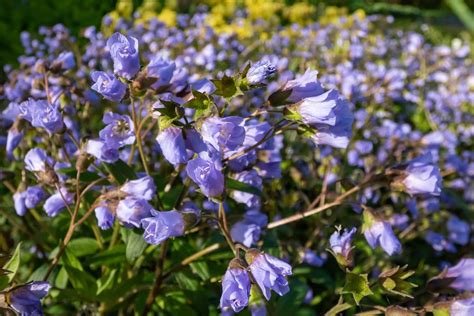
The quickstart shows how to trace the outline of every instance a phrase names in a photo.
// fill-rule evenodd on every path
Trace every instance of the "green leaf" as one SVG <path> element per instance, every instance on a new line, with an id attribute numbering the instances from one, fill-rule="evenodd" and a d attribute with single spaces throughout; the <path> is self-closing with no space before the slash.
<path id="1" fill-rule="evenodd" d="M 351 308 L 352 306 L 351 304 L 347 303 L 340 303 L 332 307 L 327 313 L 326 311 L 325 316 L 335 316 Z"/>
<path id="2" fill-rule="evenodd" d="M 292 91 L 291 89 L 287 90 L 279 90 L 271 94 L 268 99 L 270 105 L 275 106 L 279 106 L 284 105 L 289 103 L 288 101 L 287 103 L 287 98 L 291 95 Z"/>
<path id="3" fill-rule="evenodd" d="M 294 280 L 290 282 L 290 287 L 291 291 L 284 296 L 279 299 L 277 305 L 277 315 L 290 315 L 296 312 L 302 304 L 306 295 L 308 290 L 308 286 L 304 283 L 298 280 Z"/>
<path id="4" fill-rule="evenodd" d="M 93 172 L 87 171 L 82 171 L 80 175 L 80 181 L 86 182 L 90 182 L 95 181 L 101 178 L 99 175 Z M 71 178 L 75 179 L 77 173 L 76 168 L 72 167 L 68 167 L 70 168 L 62 168 L 57 170 L 58 172 L 66 175 Z"/>
<path id="5" fill-rule="evenodd" d="M 7 287 L 9 283 L 13 280 L 20 265 L 21 255 L 21 241 L 17 246 L 12 256 L 9 260 L 3 267 L 2 270 L 7 270 L 9 273 L 5 275 L 0 276 L 0 289 L 3 289 Z"/>
<path id="6" fill-rule="evenodd" d="M 346 281 L 342 293 L 345 294 L 352 294 L 353 298 L 358 306 L 362 298 L 373 294 L 370 288 L 368 280 L 367 274 L 359 274 L 350 272 L 346 272 Z"/>
<path id="7" fill-rule="evenodd" d="M 106 274 L 101 278 L 97 280 L 97 295 L 101 294 L 103 291 L 111 287 L 115 278 L 117 271 L 116 269 L 110 271 L 110 273 Z"/>
<path id="8" fill-rule="evenodd" d="M 86 261 L 87 265 L 94 269 L 99 267 L 103 265 L 109 266 L 122 263 L 124 260 L 126 248 L 125 244 L 119 244 L 96 255 L 90 258 Z"/>
<path id="9" fill-rule="evenodd" d="M 92 238 L 83 237 L 85 238 L 80 238 L 72 240 L 71 241 L 68 245 L 68 248 L 72 254 L 76 257 L 80 257 L 94 254 L 99 250 L 99 246 L 96 240 Z"/>
<path id="10" fill-rule="evenodd" d="M 83 268 L 81 263 L 77 258 L 72 252 L 69 248 L 66 248 L 61 258 L 61 263 L 66 267 L 72 267 L 78 270 L 83 271 Z"/>
<path id="11" fill-rule="evenodd" d="M 209 97 L 209 96 L 196 90 L 192 90 L 192 95 L 193 93 L 194 98 L 183 104 L 184 107 L 199 110 L 204 110 L 209 109 L 212 104 L 212 102 Z"/>
<path id="12" fill-rule="evenodd" d="M 55 282 L 56 287 L 62 289 L 66 288 L 68 280 L 68 276 L 67 271 L 63 266 L 59 271 L 56 277 Z"/>
<path id="13" fill-rule="evenodd" d="M 207 281 L 210 277 L 209 268 L 207 263 L 203 261 L 198 261 L 200 262 L 194 262 L 190 264 L 191 270 L 200 277 L 203 281 Z"/>
<path id="14" fill-rule="evenodd" d="M 139 257 L 143 252 L 148 245 L 145 241 L 141 232 L 129 229 L 122 229 L 121 231 L 123 235 L 126 235 L 125 240 L 126 238 L 126 257 L 129 263 L 133 263 L 135 259 Z"/>
<path id="15" fill-rule="evenodd" d="M 234 78 L 224 75 L 222 79 L 210 80 L 215 84 L 216 88 L 215 94 L 227 98 L 231 97 L 235 95 L 237 91 L 236 84 Z"/>
<path id="16" fill-rule="evenodd" d="M 132 180 L 137 178 L 136 174 L 135 173 L 131 167 L 127 165 L 124 161 L 120 160 L 116 162 L 111 164 L 109 163 L 104 163 L 106 170 L 111 173 L 116 180 L 121 184 L 125 183 L 128 180 Z"/>
<path id="17" fill-rule="evenodd" d="M 412 283 L 405 280 L 414 274 L 414 271 L 406 270 L 408 265 L 406 265 L 402 267 L 397 266 L 394 268 L 387 270 L 383 272 L 379 275 L 379 282 L 384 290 L 390 294 L 397 295 L 405 297 L 412 298 L 412 296 L 407 292 L 418 285 Z"/>
<path id="18" fill-rule="evenodd" d="M 175 278 L 180 288 L 183 289 L 187 290 L 194 291 L 198 290 L 199 285 L 198 281 L 185 274 L 184 272 L 180 272 L 175 274 Z"/>
<path id="19" fill-rule="evenodd" d="M 74 288 L 84 295 L 88 297 L 92 298 L 96 297 L 97 287 L 96 283 L 95 278 L 88 273 L 75 268 L 71 266 L 64 266 L 67 272 L 69 280 Z"/>
<path id="20" fill-rule="evenodd" d="M 233 189 L 239 191 L 250 193 L 259 196 L 263 195 L 262 194 L 262 192 L 257 188 L 248 184 L 235 180 L 231 178 L 227 178 L 225 179 L 226 183 L 226 187 L 230 189 Z"/>

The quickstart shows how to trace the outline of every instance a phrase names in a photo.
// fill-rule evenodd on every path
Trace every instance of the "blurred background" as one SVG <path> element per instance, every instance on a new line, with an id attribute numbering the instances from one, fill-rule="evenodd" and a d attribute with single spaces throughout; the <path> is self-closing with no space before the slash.
<path id="1" fill-rule="evenodd" d="M 50 26 L 61 23 L 68 27 L 74 34 L 78 34 L 84 27 L 92 25 L 99 26 L 105 14 L 119 11 L 123 16 L 125 10 L 130 12 L 138 8 L 158 15 L 163 12 L 184 13 L 192 13 L 199 5 L 207 5 L 211 11 L 214 7 L 225 4 L 240 5 L 245 5 L 247 1 L 231 0 L 209 0 L 205 1 L 177 0 L 168 1 L 162 0 L 16 0 L 0 0 L 0 61 L 0 65 L 16 63 L 16 59 L 23 51 L 20 41 L 20 34 L 24 29 L 35 34 L 41 25 Z M 268 1 L 282 6 L 282 12 L 289 8 L 296 8 L 300 11 L 307 11 L 309 18 L 316 21 L 330 7 L 336 7 L 342 9 L 334 12 L 351 12 L 362 9 L 368 14 L 378 14 L 393 15 L 402 27 L 415 28 L 424 23 L 428 23 L 438 29 L 441 42 L 444 36 L 450 36 L 464 30 L 474 33 L 474 0 L 390 0 L 386 1 L 368 0 L 319 0 L 297 1 L 288 0 Z M 291 18 L 285 22 L 291 23 Z"/>

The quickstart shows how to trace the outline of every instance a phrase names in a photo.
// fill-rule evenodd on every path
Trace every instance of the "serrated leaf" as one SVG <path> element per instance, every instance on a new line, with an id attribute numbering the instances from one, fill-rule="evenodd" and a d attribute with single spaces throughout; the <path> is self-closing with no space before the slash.
<path id="1" fill-rule="evenodd" d="M 353 297 L 357 305 L 359 305 L 359 303 L 364 297 L 374 294 L 370 288 L 368 280 L 368 274 L 359 274 L 351 272 L 346 272 L 346 281 L 342 293 L 345 294 L 351 294 Z"/>
<path id="2" fill-rule="evenodd" d="M 225 75 L 220 79 L 211 80 L 214 84 L 216 87 L 216 91 L 214 92 L 217 96 L 218 95 L 222 96 L 226 98 L 234 96 L 236 94 L 237 90 L 234 78 Z"/>
<path id="3" fill-rule="evenodd" d="M 233 179 L 231 178 L 226 178 L 226 186 L 227 188 L 235 190 L 253 194 L 258 196 L 262 196 L 262 192 L 257 188 L 246 183 L 241 182 Z"/>
<path id="4" fill-rule="evenodd" d="M 0 276 L 0 289 L 3 289 L 7 287 L 9 283 L 13 280 L 20 265 L 21 257 L 21 243 L 22 245 L 21 241 L 17 246 L 14 252 L 11 257 L 2 268 L 3 270 L 7 270 L 9 273 L 5 275 Z"/>

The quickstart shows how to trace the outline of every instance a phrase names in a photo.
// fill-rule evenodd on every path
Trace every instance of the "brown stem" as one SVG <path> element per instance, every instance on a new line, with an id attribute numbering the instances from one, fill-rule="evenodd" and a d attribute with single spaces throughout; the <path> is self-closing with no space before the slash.
<path id="1" fill-rule="evenodd" d="M 150 310 L 156 297 L 159 292 L 161 285 L 163 281 L 163 268 L 167 253 L 169 240 L 165 240 L 162 245 L 161 254 L 160 258 L 157 263 L 155 274 L 155 281 L 153 287 L 149 293 L 147 297 L 145 306 L 141 316 L 146 316 Z"/>

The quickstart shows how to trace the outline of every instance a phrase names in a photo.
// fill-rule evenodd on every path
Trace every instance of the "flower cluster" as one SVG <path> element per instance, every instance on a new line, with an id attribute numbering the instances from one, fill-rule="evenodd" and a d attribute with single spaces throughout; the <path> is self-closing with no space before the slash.
<path id="1" fill-rule="evenodd" d="M 365 296 L 398 295 L 402 305 L 428 304 L 422 295 L 405 304 L 415 285 L 405 280 L 412 275 L 406 266 L 391 267 L 388 256 L 415 268 L 414 257 L 433 266 L 420 272 L 422 280 L 467 253 L 473 241 L 470 217 L 474 195 L 473 113 L 468 106 L 474 103 L 474 72 L 469 46 L 458 38 L 449 45 L 432 45 L 421 33 L 392 30 L 393 18 L 346 16 L 333 23 L 282 26 L 270 31 L 266 20 L 258 20 L 252 11 L 238 11 L 230 24 L 255 26 L 255 34 L 245 35 L 211 27 L 210 16 L 200 7 L 195 15 L 176 15 L 176 27 L 170 27 L 154 18 L 146 19 L 137 12 L 132 19 L 117 18 L 116 13 L 106 16 L 100 31 L 92 26 L 81 32 L 86 45 L 76 48 L 77 39 L 62 25 L 40 29 L 41 40 L 27 33 L 21 35 L 26 54 L 19 57 L 20 68 L 4 67 L 7 80 L 0 87 L 2 139 L 6 164 L 1 166 L 0 177 L 6 188 L 2 203 L 16 212 L 5 217 L 6 227 L 14 231 L 5 243 L 28 239 L 30 269 L 21 270 L 25 279 L 37 281 L 2 291 L 7 307 L 21 314 L 41 313 L 40 301 L 53 284 L 51 303 L 66 301 L 74 294 L 99 312 L 133 311 L 163 313 L 163 306 L 185 305 L 176 314 L 186 313 L 188 290 L 205 293 L 188 298 L 197 306 L 210 299 L 196 314 L 215 313 L 216 296 L 201 289 L 207 281 L 223 279 L 220 306 L 223 313 L 239 312 L 248 306 L 253 315 L 262 315 L 285 301 L 270 294 L 286 295 L 291 281 L 299 285 L 294 310 L 306 305 L 343 308 L 356 307 Z M 465 258 L 430 281 L 427 285 L 472 292 L 472 258 Z M 447 303 L 454 316 L 472 311 L 472 298 L 454 299 L 448 291 L 428 302 Z M 332 293 L 312 299 L 324 286 L 327 292 L 340 287 L 344 304 Z M 72 304 L 58 311 L 72 314 L 84 307 Z M 209 262 L 200 258 L 222 248 Z M 339 273 L 345 273 L 346 284 L 339 284 Z M 16 266 L 9 262 L 4 268 L 8 272 Z"/>

